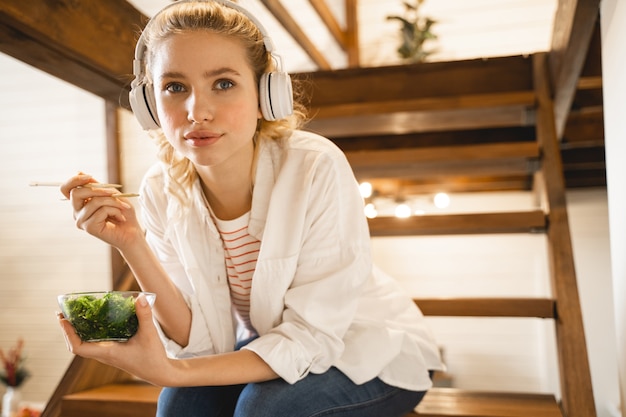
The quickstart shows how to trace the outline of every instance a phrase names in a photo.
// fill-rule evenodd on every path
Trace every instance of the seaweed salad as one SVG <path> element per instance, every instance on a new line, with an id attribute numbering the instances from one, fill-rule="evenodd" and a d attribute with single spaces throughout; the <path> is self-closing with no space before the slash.
<path id="1" fill-rule="evenodd" d="M 86 341 L 119 340 L 126 340 L 135 334 L 138 328 L 138 321 L 135 310 L 134 297 L 118 293 L 107 293 L 100 297 L 89 294 L 76 294 L 68 298 L 63 302 L 64 314 L 74 327 L 81 340 Z"/>

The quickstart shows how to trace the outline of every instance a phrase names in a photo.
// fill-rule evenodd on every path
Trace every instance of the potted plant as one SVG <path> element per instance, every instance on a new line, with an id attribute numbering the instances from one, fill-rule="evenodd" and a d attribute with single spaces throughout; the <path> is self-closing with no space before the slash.
<path id="1" fill-rule="evenodd" d="M 22 354 L 24 343 L 23 339 L 19 338 L 14 348 L 9 349 L 6 353 L 0 348 L 0 359 L 2 362 L 2 369 L 0 369 L 0 380 L 6 387 L 6 391 L 3 397 L 2 406 L 2 417 L 12 417 L 18 413 L 18 406 L 21 399 L 20 387 L 23 383 L 30 375 L 24 366 L 24 358 Z"/>
<path id="2" fill-rule="evenodd" d="M 403 2 L 405 9 L 405 16 L 399 16 L 393 15 L 387 16 L 387 20 L 397 20 L 401 22 L 400 35 L 401 33 L 401 43 L 397 50 L 398 54 L 405 60 L 413 63 L 422 62 L 435 50 L 426 50 L 424 45 L 427 41 L 436 39 L 437 35 L 432 32 L 432 26 L 437 22 L 429 17 L 424 17 L 420 15 L 419 10 L 425 0 L 416 0 L 413 4 L 407 1 Z"/>

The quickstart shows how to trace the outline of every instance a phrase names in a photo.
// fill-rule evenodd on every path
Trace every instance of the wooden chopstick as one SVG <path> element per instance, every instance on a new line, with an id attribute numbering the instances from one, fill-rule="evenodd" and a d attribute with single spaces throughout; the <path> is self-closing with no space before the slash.
<path id="1" fill-rule="evenodd" d="M 120 197 L 125 198 L 138 197 L 141 195 L 137 193 L 119 193 L 117 194 L 112 194 L 111 197 L 116 197 L 116 198 Z M 67 201 L 70 199 L 65 198 L 61 198 L 62 201 Z"/>
<path id="2" fill-rule="evenodd" d="M 89 183 L 82 186 L 88 188 L 121 188 L 124 187 L 120 184 L 98 183 Z M 60 182 L 47 182 L 32 182 L 28 185 L 33 186 L 47 186 L 58 187 L 63 184 Z"/>

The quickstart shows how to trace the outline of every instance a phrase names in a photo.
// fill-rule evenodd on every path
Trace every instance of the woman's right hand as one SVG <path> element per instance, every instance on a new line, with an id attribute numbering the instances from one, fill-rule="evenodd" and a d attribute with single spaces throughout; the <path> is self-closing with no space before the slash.
<path id="1" fill-rule="evenodd" d="M 60 186 L 60 190 L 64 196 L 70 200 L 77 227 L 113 246 L 120 250 L 136 241 L 136 239 L 143 238 L 143 232 L 137 220 L 134 208 L 126 199 L 114 197 L 121 192 L 112 188 L 85 187 L 86 184 L 98 182 L 92 177 L 85 174 L 79 174 L 72 177 Z"/>

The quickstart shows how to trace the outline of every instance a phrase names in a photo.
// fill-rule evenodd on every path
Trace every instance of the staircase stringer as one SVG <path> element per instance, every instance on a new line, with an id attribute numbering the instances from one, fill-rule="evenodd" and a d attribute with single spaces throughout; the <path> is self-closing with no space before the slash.
<path id="1" fill-rule="evenodd" d="M 537 99 L 536 122 L 536 137 L 542 152 L 542 160 L 541 173 L 535 178 L 542 183 L 536 187 L 544 194 L 548 227 L 547 234 L 552 292 L 556 302 L 556 316 L 555 325 L 561 387 L 561 405 L 565 417 L 591 417 L 596 415 L 582 314 L 575 270 L 573 253 L 566 202 L 563 167 L 556 130 L 553 99 L 549 82 L 548 59 L 547 54 L 541 53 L 533 56 L 533 75 Z"/>

